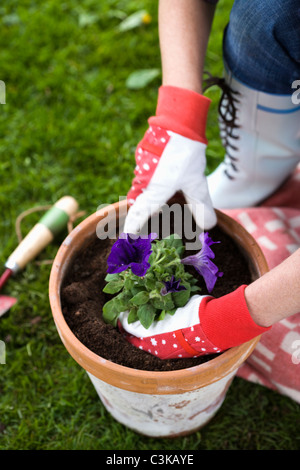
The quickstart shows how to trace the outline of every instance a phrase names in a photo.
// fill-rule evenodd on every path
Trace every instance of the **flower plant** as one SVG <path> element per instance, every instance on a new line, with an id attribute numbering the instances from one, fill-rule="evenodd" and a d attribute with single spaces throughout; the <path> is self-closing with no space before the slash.
<path id="1" fill-rule="evenodd" d="M 152 233 L 144 237 L 123 233 L 113 245 L 107 261 L 108 267 L 105 279 L 107 283 L 102 291 L 108 294 L 113 294 L 112 298 L 103 305 L 103 317 L 106 322 L 116 326 L 119 315 L 124 311 L 129 311 L 128 323 L 139 321 L 145 328 L 149 328 L 153 322 L 163 320 L 167 314 L 173 315 L 178 307 L 184 307 L 194 293 L 200 290 L 197 284 L 197 280 L 193 275 L 186 271 L 185 265 L 192 265 L 204 278 L 208 291 L 211 292 L 217 280 L 222 274 L 212 260 L 215 256 L 211 248 L 214 243 L 208 234 L 203 232 L 199 237 L 202 244 L 201 250 L 197 254 L 182 258 L 186 250 L 180 237 L 175 234 L 161 240 L 157 239 L 157 234 Z"/>

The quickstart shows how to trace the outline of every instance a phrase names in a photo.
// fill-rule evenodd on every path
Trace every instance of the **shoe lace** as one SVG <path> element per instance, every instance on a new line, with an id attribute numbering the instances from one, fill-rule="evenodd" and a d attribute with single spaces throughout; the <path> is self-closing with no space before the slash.
<path id="1" fill-rule="evenodd" d="M 240 93 L 234 90 L 226 83 L 224 78 L 212 76 L 209 72 L 205 71 L 204 74 L 208 76 L 204 83 L 203 93 L 212 86 L 216 85 L 223 91 L 219 103 L 218 108 L 220 131 L 223 145 L 226 150 L 226 156 L 228 157 L 224 162 L 226 166 L 224 172 L 229 179 L 234 179 L 234 177 L 229 170 L 231 169 L 236 173 L 238 170 L 237 164 L 239 159 L 232 155 L 231 151 L 237 151 L 238 147 L 233 142 L 239 139 L 239 136 L 234 133 L 235 129 L 240 127 L 237 123 L 237 103 L 239 103 L 238 95 L 240 95 Z"/>

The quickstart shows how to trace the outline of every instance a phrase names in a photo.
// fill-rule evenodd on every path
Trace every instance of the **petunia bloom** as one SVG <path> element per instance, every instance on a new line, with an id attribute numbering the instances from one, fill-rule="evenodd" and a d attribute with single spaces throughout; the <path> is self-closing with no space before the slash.
<path id="1" fill-rule="evenodd" d="M 111 252 L 107 259 L 108 267 L 107 272 L 111 274 L 115 273 L 119 273 L 129 268 L 132 270 L 132 273 L 140 277 L 144 276 L 149 268 L 150 267 L 149 258 L 152 252 L 151 243 L 157 236 L 157 234 L 152 233 L 146 237 L 137 236 L 132 234 L 122 233 L 112 247 Z"/>
<path id="2" fill-rule="evenodd" d="M 161 295 L 166 295 L 171 292 L 178 292 L 186 289 L 187 288 L 181 285 L 180 286 L 181 279 L 177 280 L 175 279 L 174 274 L 169 281 L 166 281 L 164 282 L 165 286 L 161 289 Z"/>
<path id="3" fill-rule="evenodd" d="M 218 278 L 224 275 L 222 272 L 219 272 L 218 268 L 212 261 L 215 257 L 214 253 L 210 247 L 212 244 L 219 243 L 212 240 L 207 232 L 203 232 L 199 235 L 199 239 L 202 244 L 202 248 L 197 254 L 189 256 L 181 260 L 182 263 L 188 265 L 192 265 L 197 271 L 204 279 L 208 292 L 212 291 Z"/>

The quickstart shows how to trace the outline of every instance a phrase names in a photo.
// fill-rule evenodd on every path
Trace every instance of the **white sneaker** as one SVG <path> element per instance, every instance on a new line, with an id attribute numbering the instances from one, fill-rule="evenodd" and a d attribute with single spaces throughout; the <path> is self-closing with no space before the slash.
<path id="1" fill-rule="evenodd" d="M 257 91 L 236 80 L 230 73 L 225 72 L 225 84 L 229 86 L 233 94 L 224 93 L 220 106 L 220 135 L 226 151 L 224 161 L 207 178 L 210 193 L 214 208 L 225 209 L 255 206 L 273 193 L 287 178 L 293 171 L 300 160 L 300 106 L 292 103 L 292 95 L 276 95 Z"/>

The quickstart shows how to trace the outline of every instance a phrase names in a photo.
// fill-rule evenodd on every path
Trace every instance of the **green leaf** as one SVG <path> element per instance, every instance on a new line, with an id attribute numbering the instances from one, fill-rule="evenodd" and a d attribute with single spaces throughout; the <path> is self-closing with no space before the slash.
<path id="1" fill-rule="evenodd" d="M 154 274 L 148 271 L 145 276 L 144 279 L 149 279 L 153 280 L 154 278 Z"/>
<path id="2" fill-rule="evenodd" d="M 159 321 L 163 320 L 166 316 L 167 315 L 174 315 L 175 311 L 176 313 L 177 308 L 175 308 L 171 309 L 166 311 L 167 310 L 162 310 L 160 314 L 157 319 L 157 321 Z"/>
<path id="3" fill-rule="evenodd" d="M 183 279 L 187 279 L 187 274 L 185 270 L 184 265 L 180 263 L 180 264 L 177 265 L 175 271 L 175 278 L 178 279 L 182 279 L 183 282 Z"/>
<path id="4" fill-rule="evenodd" d="M 116 326 L 117 320 L 118 317 L 120 312 L 119 313 L 116 309 L 116 306 L 115 299 L 111 299 L 103 305 L 103 318 L 105 322 L 114 325 L 112 326 Z"/>
<path id="5" fill-rule="evenodd" d="M 83 28 L 86 26 L 96 23 L 99 19 L 98 15 L 96 14 L 91 13 L 82 11 L 79 15 L 78 20 L 79 27 Z"/>
<path id="6" fill-rule="evenodd" d="M 163 274 L 165 270 L 164 266 L 160 265 L 154 265 L 153 268 L 153 270 L 156 274 L 157 275 Z"/>
<path id="7" fill-rule="evenodd" d="M 167 310 L 173 309 L 175 305 L 174 304 L 172 297 L 172 294 L 170 293 L 163 297 L 163 301 L 164 309 Z"/>
<path id="8" fill-rule="evenodd" d="M 184 246 L 180 246 L 176 248 L 176 251 L 179 257 L 182 258 L 182 255 L 183 257 L 185 251 L 185 247 Z"/>
<path id="9" fill-rule="evenodd" d="M 173 315 L 174 315 L 175 311 L 176 313 L 177 308 L 173 308 L 173 309 L 167 311 L 166 314 Z"/>
<path id="10" fill-rule="evenodd" d="M 134 281 L 130 278 L 126 278 L 124 284 L 124 288 L 125 290 L 129 290 L 130 291 L 134 286 Z"/>
<path id="11" fill-rule="evenodd" d="M 19 16 L 17 14 L 11 13 L 13 14 L 9 14 L 2 17 L 2 21 L 4 25 L 9 26 L 20 24 L 21 21 Z"/>
<path id="12" fill-rule="evenodd" d="M 105 281 L 109 282 L 113 280 L 119 280 L 120 278 L 120 277 L 119 273 L 115 273 L 111 274 L 107 274 L 105 278 Z"/>
<path id="13" fill-rule="evenodd" d="M 152 252 L 148 260 L 148 261 L 150 265 L 151 266 L 152 266 L 153 260 L 154 258 L 155 260 L 154 251 L 153 249 Z M 149 270 L 147 273 L 147 276 L 149 276 L 150 272 L 149 274 Z"/>
<path id="14" fill-rule="evenodd" d="M 131 299 L 131 303 L 132 303 L 137 306 L 143 305 L 147 303 L 149 299 L 149 293 L 145 291 L 142 291 L 138 293 L 133 297 Z"/>
<path id="15" fill-rule="evenodd" d="M 163 310 L 164 308 L 164 304 L 163 300 L 158 298 L 159 297 L 156 297 L 152 299 L 151 298 L 151 302 L 155 309 Z"/>
<path id="16" fill-rule="evenodd" d="M 120 313 L 121 312 L 128 310 L 129 305 L 130 295 L 126 292 L 121 292 L 118 296 L 114 297 L 115 305 L 116 310 Z"/>
<path id="17" fill-rule="evenodd" d="M 163 282 L 159 281 L 156 281 L 155 286 L 155 291 L 159 293 L 160 293 L 161 290 L 164 286 Z"/>
<path id="18" fill-rule="evenodd" d="M 144 21 L 145 16 L 149 14 L 146 10 L 141 10 L 132 14 L 126 18 L 119 24 L 118 29 L 119 31 L 124 32 L 133 29 L 142 25 Z"/>
<path id="19" fill-rule="evenodd" d="M 135 90 L 141 89 L 145 87 L 161 74 L 160 69 L 154 68 L 152 69 L 143 69 L 132 72 L 128 77 L 126 81 L 126 87 L 130 89 Z"/>
<path id="20" fill-rule="evenodd" d="M 119 280 L 112 280 L 114 281 L 110 281 L 103 289 L 103 292 L 110 294 L 114 294 L 118 292 L 122 289 L 124 285 L 123 281 Z"/>
<path id="21" fill-rule="evenodd" d="M 190 292 L 194 292 L 201 291 L 201 288 L 200 287 L 196 285 L 192 285 L 190 290 L 192 291 Z"/>
<path id="22" fill-rule="evenodd" d="M 183 246 L 183 244 L 182 240 L 178 234 L 172 234 L 167 237 L 164 238 L 164 240 L 167 244 L 170 247 L 174 247 L 175 249 Z"/>
<path id="23" fill-rule="evenodd" d="M 148 304 L 143 305 L 138 308 L 137 314 L 139 319 L 141 323 L 144 328 L 148 329 L 153 322 L 155 318 L 156 310 L 150 303 L 146 303 Z"/>
<path id="24" fill-rule="evenodd" d="M 129 298 L 128 294 L 123 292 L 121 293 L 104 304 L 103 309 L 103 318 L 106 323 L 110 323 L 114 326 L 116 326 L 119 315 L 122 311 L 124 311 L 128 310 L 128 306 Z"/>
<path id="25" fill-rule="evenodd" d="M 133 307 L 130 311 L 127 319 L 128 323 L 129 324 L 134 322 L 138 320 L 137 311 L 137 309 Z"/>
<path id="26" fill-rule="evenodd" d="M 144 292 L 145 291 L 145 287 L 135 285 L 131 290 L 132 296 L 134 296 L 141 292 Z"/>
<path id="27" fill-rule="evenodd" d="M 181 307 L 185 306 L 189 299 L 190 295 L 190 289 L 187 289 L 182 291 L 173 293 L 172 296 L 176 307 Z"/>
<path id="28" fill-rule="evenodd" d="M 150 278 L 150 280 L 146 275 L 145 278 L 145 285 L 147 289 L 151 291 L 151 290 L 155 289 L 156 282 L 155 280 Z"/>
<path id="29" fill-rule="evenodd" d="M 165 309 L 164 311 L 163 309 L 157 319 L 157 321 L 162 321 L 165 317 L 166 313 Z"/>

